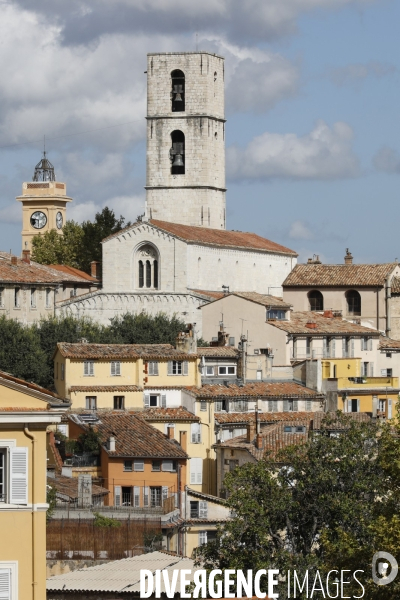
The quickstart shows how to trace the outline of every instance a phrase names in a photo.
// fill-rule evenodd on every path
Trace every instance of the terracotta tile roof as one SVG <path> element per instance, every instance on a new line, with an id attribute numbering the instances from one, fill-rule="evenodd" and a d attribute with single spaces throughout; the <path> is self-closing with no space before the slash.
<path id="1" fill-rule="evenodd" d="M 338 317 L 326 317 L 319 313 L 312 311 L 296 311 L 291 313 L 290 320 L 268 320 L 268 324 L 292 334 L 306 334 L 313 335 L 330 334 L 370 336 L 380 336 L 379 331 L 359 325 Z M 306 323 L 311 323 L 316 324 L 316 327 L 308 327 Z"/>
<path id="2" fill-rule="evenodd" d="M 196 359 L 196 355 L 183 353 L 172 346 L 168 344 L 150 344 L 146 345 L 130 344 L 103 344 L 81 343 L 74 343 L 58 342 L 57 347 L 64 358 L 81 359 L 101 359 L 105 360 L 126 359 L 136 359 L 141 357 L 147 360 L 158 359 L 187 360 Z"/>
<path id="3" fill-rule="evenodd" d="M 144 388 L 139 386 L 133 385 L 111 385 L 107 386 L 93 385 L 86 386 L 71 386 L 69 389 L 70 392 L 142 392 Z"/>
<path id="4" fill-rule="evenodd" d="M 306 422 L 312 421 L 316 414 L 315 412 L 283 412 L 259 413 L 259 421 L 262 423 L 289 422 L 289 421 Z M 254 423 L 255 423 L 255 412 L 253 411 L 246 413 L 215 413 L 214 415 L 215 421 L 219 424 Z"/>
<path id="5" fill-rule="evenodd" d="M 48 266 L 54 270 L 72 275 L 74 275 L 92 283 L 100 285 L 99 280 L 95 278 L 83 271 L 73 267 L 65 265 L 52 264 Z"/>
<path id="6" fill-rule="evenodd" d="M 391 293 L 394 294 L 400 294 L 400 277 L 393 277 L 391 281 Z"/>
<path id="7" fill-rule="evenodd" d="M 72 501 L 78 500 L 78 478 L 73 476 L 73 478 L 62 476 L 55 477 L 47 477 L 47 485 L 48 485 L 56 489 L 57 493 L 63 496 L 66 496 Z M 92 496 L 105 496 L 110 493 L 107 489 L 97 485 L 92 485 Z"/>
<path id="8" fill-rule="evenodd" d="M 212 347 L 197 347 L 197 355 L 201 357 L 204 356 L 205 358 L 210 357 L 231 358 L 236 359 L 240 356 L 240 352 L 237 348 L 230 346 L 216 346 Z"/>
<path id="9" fill-rule="evenodd" d="M 271 296 L 273 295 L 260 294 L 256 292 L 233 292 L 228 295 L 234 295 L 253 302 L 262 305 L 266 307 L 277 308 L 285 308 L 290 309 L 291 305 L 283 300 L 281 297 Z"/>
<path id="10" fill-rule="evenodd" d="M 208 494 L 196 491 L 189 487 L 186 487 L 186 492 L 187 490 L 188 495 L 213 502 L 217 504 L 220 504 L 225 505 L 226 503 L 225 499 Z"/>
<path id="11" fill-rule="evenodd" d="M 384 286 L 386 279 L 399 263 L 395 263 L 373 264 L 332 265 L 316 264 L 298 264 L 287 277 L 283 283 L 283 287 L 299 286 L 306 287 L 330 287 L 337 286 L 349 288 L 353 287 L 372 286 Z"/>
<path id="12" fill-rule="evenodd" d="M 386 336 L 381 336 L 379 339 L 379 349 L 391 349 L 400 350 L 400 340 L 394 340 L 390 338 L 384 337 Z"/>
<path id="13" fill-rule="evenodd" d="M 28 382 L 20 378 L 18 378 L 10 374 L 0 370 L 0 384 L 2 380 L 10 381 L 14 383 L 41 393 L 45 395 L 49 396 L 49 402 L 53 403 L 55 399 L 61 403 L 63 402 L 63 399 L 57 394 L 32 382 Z"/>
<path id="14" fill-rule="evenodd" d="M 0 281 L 6 283 L 32 283 L 41 284 L 39 283 L 55 284 L 65 282 L 77 282 L 82 283 L 86 280 L 80 276 L 67 273 L 61 273 L 47 265 L 43 265 L 32 261 L 28 263 L 16 257 L 17 262 L 16 266 L 11 264 L 11 254 L 4 252 L 0 252 Z"/>
<path id="15" fill-rule="evenodd" d="M 209 300 L 213 300 L 223 298 L 225 294 L 223 292 L 215 291 L 208 291 L 204 290 L 190 289 L 190 291 L 201 296 L 208 298 Z"/>
<path id="16" fill-rule="evenodd" d="M 140 413 L 140 416 L 147 421 L 160 422 L 185 421 L 190 421 L 199 422 L 200 418 L 196 416 L 183 407 L 179 407 L 177 408 L 151 408 L 147 409 Z"/>
<path id="17" fill-rule="evenodd" d="M 192 525 L 196 525 L 215 524 L 224 523 L 231 517 L 227 516 L 226 518 L 213 518 L 215 519 L 207 518 L 191 518 L 187 519 L 183 522 L 188 526 Z"/>
<path id="18" fill-rule="evenodd" d="M 261 460 L 267 452 L 273 457 L 281 450 L 286 447 L 293 445 L 305 444 L 308 439 L 308 425 L 304 422 L 290 422 L 285 424 L 277 423 L 261 429 L 261 434 L 263 443 L 262 448 L 256 448 L 255 438 L 250 442 L 247 441 L 247 434 L 230 439 L 214 445 L 214 448 L 225 448 L 246 450 L 257 460 Z M 284 432 L 284 425 L 300 425 L 306 427 L 306 433 L 288 433 Z"/>
<path id="19" fill-rule="evenodd" d="M 207 245 L 239 248 L 263 251 L 297 256 L 296 252 L 292 250 L 253 233 L 205 228 L 171 223 L 152 219 L 148 223 L 163 231 L 171 234 L 187 242 Z M 105 242 L 119 235 L 131 228 L 145 225 L 145 223 L 135 223 L 135 224 L 106 238 L 101 241 Z"/>
<path id="20" fill-rule="evenodd" d="M 48 408 L 39 408 L 19 407 L 2 407 L 0 404 L 0 414 L 4 412 L 24 412 L 28 413 L 33 412 L 45 412 L 49 410 Z"/>
<path id="21" fill-rule="evenodd" d="M 138 416 L 131 413 L 122 413 L 111 412 L 107 413 L 97 413 L 99 421 L 91 425 L 100 435 L 103 442 L 103 447 L 110 457 L 164 458 L 184 459 L 187 458 L 187 454 L 176 441 L 170 440 L 162 433 Z M 115 452 L 109 451 L 105 445 L 110 436 L 115 436 L 116 448 Z M 86 425 L 80 425 L 84 430 Z"/>
<path id="22" fill-rule="evenodd" d="M 233 383 L 228 385 L 216 384 L 204 384 L 201 388 L 187 387 L 186 390 L 195 397 L 202 398 L 247 398 L 261 398 L 265 397 L 276 398 L 305 398 L 314 399 L 325 397 L 320 393 L 294 382 L 257 382 L 253 383 L 247 383 L 243 387 Z"/>

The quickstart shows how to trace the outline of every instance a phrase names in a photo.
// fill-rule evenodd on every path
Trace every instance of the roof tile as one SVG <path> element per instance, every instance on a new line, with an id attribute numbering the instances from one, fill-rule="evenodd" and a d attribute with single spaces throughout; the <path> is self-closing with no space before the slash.
<path id="1" fill-rule="evenodd" d="M 31 261 L 29 264 L 16 256 L 17 265 L 11 265 L 11 254 L 0 251 L 0 281 L 14 283 L 33 283 L 38 284 L 42 283 L 55 284 L 65 282 L 87 283 L 86 279 L 79 275 L 59 271 L 52 268 L 48 265 L 44 265 Z"/>
<path id="2" fill-rule="evenodd" d="M 371 336 L 380 336 L 379 331 L 348 321 L 340 317 L 335 317 L 325 316 L 317 312 L 311 311 L 293 311 L 290 316 L 290 320 L 268 320 L 268 324 L 293 334 L 309 334 L 313 335 L 324 334 L 341 334 Z M 317 325 L 312 328 L 306 325 L 312 323 Z"/>
<path id="3" fill-rule="evenodd" d="M 323 394 L 320 393 L 294 382 L 257 382 L 250 383 L 240 386 L 234 383 L 226 385 L 218 384 L 205 384 L 201 388 L 187 387 L 186 390 L 192 395 L 199 398 L 243 398 L 247 397 L 252 398 L 281 398 L 306 398 L 315 399 L 324 398 Z"/>
<path id="4" fill-rule="evenodd" d="M 394 269 L 399 264 L 396 262 L 393 263 L 373 264 L 354 264 L 350 265 L 342 264 L 338 265 L 310 264 L 297 264 L 285 280 L 282 287 L 302 286 L 303 287 L 328 287 L 339 286 L 348 288 L 350 287 L 373 286 L 384 286 L 386 278 Z"/>

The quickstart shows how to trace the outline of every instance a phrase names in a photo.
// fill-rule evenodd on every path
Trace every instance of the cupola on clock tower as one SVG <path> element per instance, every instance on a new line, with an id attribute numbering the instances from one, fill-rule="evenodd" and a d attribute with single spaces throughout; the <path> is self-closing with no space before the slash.
<path id="1" fill-rule="evenodd" d="M 66 184 L 56 181 L 54 167 L 46 157 L 45 151 L 41 160 L 36 166 L 32 182 L 24 182 L 22 188 L 22 195 L 17 197 L 16 200 L 22 202 L 23 214 L 22 243 L 22 250 L 32 250 L 31 244 L 33 236 L 53 229 L 61 234 L 63 226 L 66 220 L 66 205 L 73 200 L 66 195 Z"/>

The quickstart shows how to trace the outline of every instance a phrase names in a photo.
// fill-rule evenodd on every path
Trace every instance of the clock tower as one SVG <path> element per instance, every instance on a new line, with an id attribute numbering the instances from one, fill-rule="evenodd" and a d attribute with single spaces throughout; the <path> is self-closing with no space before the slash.
<path id="1" fill-rule="evenodd" d="M 66 220 L 66 205 L 73 200 L 66 195 L 66 183 L 56 182 L 54 168 L 46 156 L 45 151 L 41 160 L 36 166 L 32 182 L 23 183 L 22 190 L 22 195 L 17 197 L 16 200 L 22 202 L 23 214 L 22 245 L 22 250 L 32 250 L 31 243 L 33 236 L 40 233 L 44 233 L 53 229 L 61 234 L 63 226 Z"/>

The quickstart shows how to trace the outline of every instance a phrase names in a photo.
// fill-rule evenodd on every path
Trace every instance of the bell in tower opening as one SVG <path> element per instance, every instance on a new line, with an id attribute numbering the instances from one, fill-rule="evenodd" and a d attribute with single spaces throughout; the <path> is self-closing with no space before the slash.
<path id="1" fill-rule="evenodd" d="M 184 73 L 180 70 L 175 70 L 171 72 L 172 86 L 171 96 L 172 102 L 172 112 L 178 112 L 185 111 L 185 77 Z"/>
<path id="2" fill-rule="evenodd" d="M 185 137 L 182 131 L 176 130 L 171 133 L 172 146 L 170 150 L 170 158 L 172 162 L 171 169 L 171 174 L 175 175 L 180 174 L 185 174 L 185 161 L 184 157 L 185 153 Z"/>

